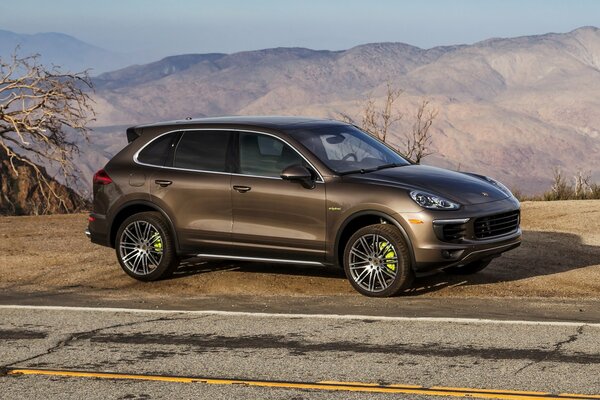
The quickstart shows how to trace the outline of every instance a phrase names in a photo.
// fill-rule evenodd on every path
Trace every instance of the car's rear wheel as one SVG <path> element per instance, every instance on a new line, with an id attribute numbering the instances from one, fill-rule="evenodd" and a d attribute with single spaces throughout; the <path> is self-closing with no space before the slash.
<path id="1" fill-rule="evenodd" d="M 397 294 L 411 285 L 414 275 L 411 265 L 408 248 L 399 230 L 394 226 L 387 224 L 375 224 L 360 229 L 350 237 L 345 248 L 344 257 L 344 267 L 347 277 L 354 288 L 363 295 L 374 297 L 389 297 Z"/>
<path id="2" fill-rule="evenodd" d="M 460 266 L 456 266 L 445 268 L 444 271 L 450 274 L 461 275 L 467 275 L 476 273 L 484 269 L 491 263 L 492 259 L 482 259 Z"/>
<path id="3" fill-rule="evenodd" d="M 128 217 L 121 225 L 117 233 L 115 247 L 118 260 L 124 271 L 133 278 L 143 281 L 152 281 L 168 277 L 177 267 L 179 263 L 175 250 L 174 242 L 168 226 L 161 214 L 157 212 L 143 212 Z"/>

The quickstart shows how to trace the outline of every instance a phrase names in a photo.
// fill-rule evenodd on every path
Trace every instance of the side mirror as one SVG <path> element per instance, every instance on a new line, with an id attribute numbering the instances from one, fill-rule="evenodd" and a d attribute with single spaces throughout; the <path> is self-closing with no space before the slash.
<path id="1" fill-rule="evenodd" d="M 315 185 L 311 172 L 305 167 L 301 165 L 297 164 L 296 165 L 292 165 L 284 169 L 280 175 L 283 180 L 299 182 L 305 187 L 309 189 L 314 189 Z"/>

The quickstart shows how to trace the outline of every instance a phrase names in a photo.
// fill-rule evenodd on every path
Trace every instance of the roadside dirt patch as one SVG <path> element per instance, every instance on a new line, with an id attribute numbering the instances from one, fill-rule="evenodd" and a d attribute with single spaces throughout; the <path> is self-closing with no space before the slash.
<path id="1" fill-rule="evenodd" d="M 88 221 L 85 214 L 31 217 L 0 217 L 0 290 L 33 295 L 37 293 L 61 293 L 90 294 L 114 298 L 161 298 L 211 295 L 300 296 L 331 295 L 357 295 L 347 281 L 342 271 L 330 268 L 323 268 L 244 263 L 189 261 L 183 263 L 174 278 L 158 282 L 142 283 L 129 278 L 121 269 L 116 260 L 114 250 L 91 244 L 83 232 Z M 519 297 L 600 298 L 600 200 L 589 201 L 523 202 L 522 207 L 524 238 L 521 247 L 495 260 L 486 270 L 473 276 L 457 277 L 442 273 L 417 280 L 406 296 L 441 297 Z"/>

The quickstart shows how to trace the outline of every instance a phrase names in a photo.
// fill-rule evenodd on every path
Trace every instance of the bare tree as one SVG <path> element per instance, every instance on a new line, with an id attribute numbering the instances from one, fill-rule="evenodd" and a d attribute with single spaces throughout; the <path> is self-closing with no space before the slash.
<path id="1" fill-rule="evenodd" d="M 583 170 L 578 169 L 574 177 L 574 185 L 570 185 L 562 172 L 560 168 L 553 168 L 553 182 L 550 190 L 544 193 L 541 197 L 545 200 L 575 200 L 600 199 L 600 185 L 591 182 L 591 171 L 584 172 Z"/>
<path id="2" fill-rule="evenodd" d="M 544 194 L 544 200 L 566 200 L 571 198 L 573 193 L 572 189 L 567 182 L 560 168 L 553 168 L 553 182 L 551 187 L 551 191 Z"/>
<path id="3" fill-rule="evenodd" d="M 362 123 L 362 128 L 372 135 L 385 142 L 387 141 L 388 133 L 393 124 L 394 124 L 402 119 L 402 114 L 395 110 L 394 104 L 403 92 L 402 90 L 393 88 L 393 86 L 388 81 L 387 86 L 386 97 L 382 108 L 378 110 L 375 100 L 371 98 L 368 99 L 363 110 Z"/>
<path id="4" fill-rule="evenodd" d="M 433 152 L 431 148 L 432 140 L 429 130 L 438 114 L 437 110 L 431 107 L 429 100 L 423 99 L 418 108 L 412 130 L 409 134 L 405 134 L 406 156 L 419 164 L 422 159 L 428 155 L 431 155 Z"/>
<path id="5" fill-rule="evenodd" d="M 587 199 L 588 193 L 592 193 L 592 187 L 590 182 L 591 180 L 591 172 L 584 174 L 582 170 L 578 170 L 574 178 L 575 182 L 574 191 L 574 195 L 576 199 Z"/>
<path id="6" fill-rule="evenodd" d="M 401 89 L 394 88 L 392 84 L 388 81 L 383 106 L 380 106 L 371 96 L 367 99 L 362 112 L 361 128 L 368 133 L 384 142 L 391 144 L 388 136 L 395 124 L 401 120 L 403 116 L 397 109 L 396 102 L 403 93 Z M 403 150 L 397 146 L 395 146 L 398 150 L 409 158 L 418 163 L 426 156 L 432 154 L 432 141 L 430 129 L 438 113 L 436 109 L 433 108 L 428 100 L 422 100 L 417 110 L 412 130 L 404 135 Z M 353 118 L 346 114 L 340 113 L 340 118 L 344 121 L 355 124 Z"/>
<path id="7" fill-rule="evenodd" d="M 39 183 L 38 188 L 47 203 L 52 199 L 64 205 L 64 201 L 51 184 L 51 179 L 40 164 L 55 167 L 67 182 L 74 178 L 74 168 L 71 157 L 79 151 L 76 142 L 77 135 L 87 138 L 88 129 L 86 125 L 95 118 L 87 90 L 93 87 L 87 72 L 71 73 L 61 73 L 58 67 L 47 68 L 39 63 L 39 56 L 18 57 L 15 53 L 8 61 L 0 59 L 0 150 L 8 159 L 15 175 L 19 174 L 15 161 L 29 165 L 35 173 L 35 178 Z M 68 134 L 67 129 L 76 134 Z"/>

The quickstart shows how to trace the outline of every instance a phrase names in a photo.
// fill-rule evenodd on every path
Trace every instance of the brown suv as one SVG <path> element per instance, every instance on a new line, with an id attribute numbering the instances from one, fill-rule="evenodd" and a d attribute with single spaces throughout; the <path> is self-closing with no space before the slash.
<path id="1" fill-rule="evenodd" d="M 381 297 L 394 295 L 410 285 L 415 275 L 438 269 L 456 273 L 474 273 L 486 267 L 495 256 L 520 245 L 520 204 L 504 185 L 488 177 L 413 164 L 383 143 L 354 126 L 337 121 L 289 117 L 229 117 L 178 121 L 132 127 L 127 130 L 128 145 L 94 175 L 94 202 L 87 233 L 93 242 L 114 248 L 124 272 L 137 279 L 147 281 L 163 278 L 174 271 L 183 257 L 194 257 L 312 265 L 342 265 L 351 284 L 362 294 Z"/>

